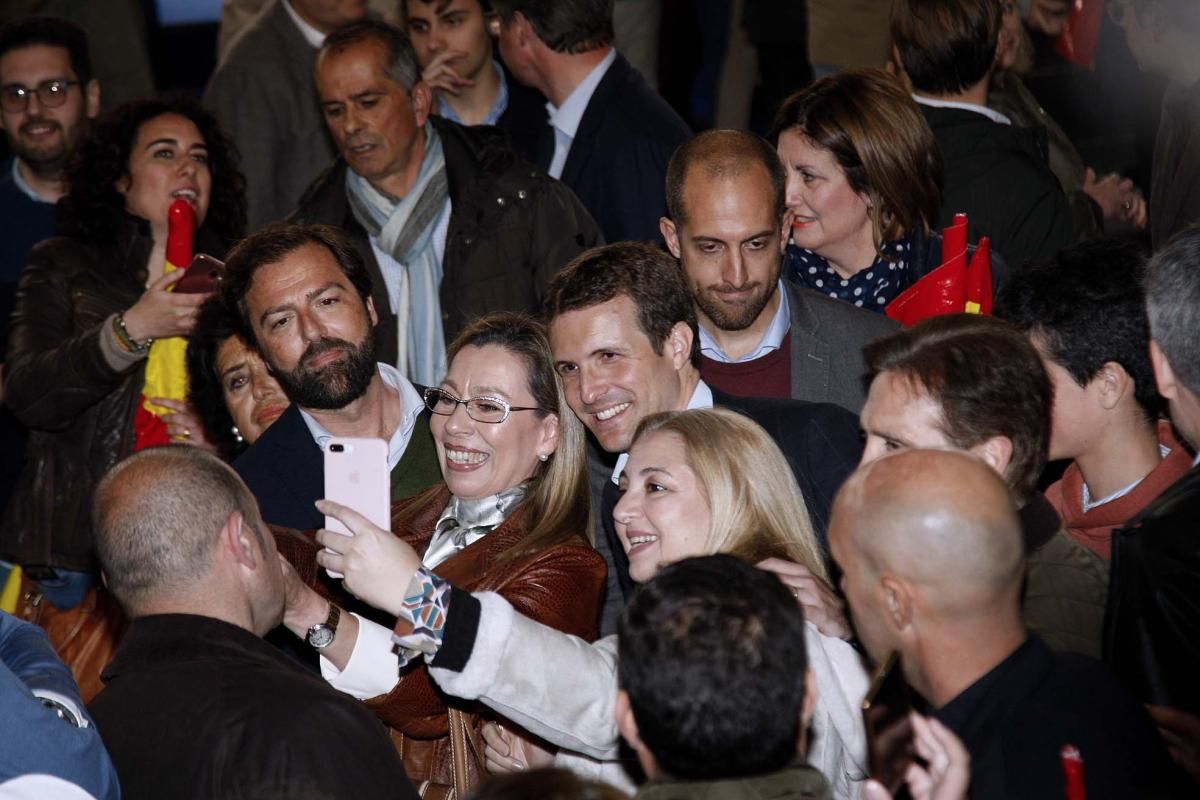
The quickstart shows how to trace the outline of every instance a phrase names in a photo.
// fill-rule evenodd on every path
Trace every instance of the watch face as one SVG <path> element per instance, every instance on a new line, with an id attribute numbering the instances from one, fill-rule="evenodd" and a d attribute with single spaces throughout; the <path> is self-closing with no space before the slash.
<path id="1" fill-rule="evenodd" d="M 336 632 L 328 625 L 321 623 L 310 628 L 307 634 L 307 641 L 309 645 L 315 648 L 320 649 L 327 647 L 333 640 Z"/>

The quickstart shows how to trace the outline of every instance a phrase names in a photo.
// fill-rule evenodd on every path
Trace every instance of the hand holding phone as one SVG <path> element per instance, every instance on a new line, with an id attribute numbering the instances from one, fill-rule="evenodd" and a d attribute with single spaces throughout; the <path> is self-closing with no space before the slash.
<path id="1" fill-rule="evenodd" d="M 174 292 L 187 294 L 196 293 L 209 293 L 217 290 L 224 275 L 224 263 L 220 260 L 206 254 L 201 253 L 195 255 L 182 278 L 174 286 Z"/>
<path id="2" fill-rule="evenodd" d="M 328 441 L 323 449 L 325 498 L 355 510 L 381 529 L 390 530 L 390 473 L 387 462 L 387 443 L 381 439 L 365 438 L 333 438 Z M 354 534 L 336 518 L 325 515 L 325 529 L 348 536 Z M 331 577 L 340 578 L 344 576 L 326 570 Z"/>

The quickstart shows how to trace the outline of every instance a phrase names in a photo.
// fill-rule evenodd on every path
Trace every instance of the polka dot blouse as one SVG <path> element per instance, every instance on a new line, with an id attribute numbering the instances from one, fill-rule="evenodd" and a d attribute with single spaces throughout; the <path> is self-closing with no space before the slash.
<path id="1" fill-rule="evenodd" d="M 787 270 L 790 278 L 805 287 L 869 310 L 880 312 L 907 286 L 912 246 L 908 237 L 883 245 L 874 263 L 847 279 L 838 274 L 823 257 L 810 250 L 791 245 L 787 249 Z"/>

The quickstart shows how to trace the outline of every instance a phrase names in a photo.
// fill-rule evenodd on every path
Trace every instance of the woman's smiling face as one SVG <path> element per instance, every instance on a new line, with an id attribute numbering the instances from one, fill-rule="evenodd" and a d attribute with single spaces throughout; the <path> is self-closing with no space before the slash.
<path id="1" fill-rule="evenodd" d="M 711 513 L 706 492 L 688 463 L 686 449 L 682 440 L 675 433 L 659 432 L 640 437 L 633 445 L 620 480 L 622 495 L 613 512 L 616 531 L 628 555 L 630 576 L 640 584 L 650 580 L 662 566 L 690 557 L 708 554 L 711 523 Z"/>

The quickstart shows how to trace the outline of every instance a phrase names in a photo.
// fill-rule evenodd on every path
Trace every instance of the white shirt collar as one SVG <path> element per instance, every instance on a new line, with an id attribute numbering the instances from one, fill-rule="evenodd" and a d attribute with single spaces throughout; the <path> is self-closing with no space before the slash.
<path id="1" fill-rule="evenodd" d="M 687 406 L 687 410 L 712 408 L 714 404 L 712 391 L 703 380 L 699 379 Z M 628 452 L 619 454 L 611 480 L 616 485 L 628 459 Z"/>
<path id="2" fill-rule="evenodd" d="M 931 107 L 959 109 L 974 112 L 987 117 L 998 124 L 1011 125 L 1011 120 L 1003 114 L 988 107 L 970 103 L 938 99 L 912 94 L 913 99 L 919 104 Z"/>
<path id="3" fill-rule="evenodd" d="M 325 39 L 325 35 L 302 19 L 294 10 L 289 0 L 281 0 L 283 7 L 290 18 L 300 31 L 305 39 L 313 48 L 317 48 L 321 47 Z"/>
<path id="4" fill-rule="evenodd" d="M 21 174 L 19 168 L 19 160 L 15 155 L 12 159 L 12 175 L 14 183 L 19 190 L 33 201 L 41 203 L 47 203 L 52 202 L 40 196 L 25 180 Z"/>
<path id="5" fill-rule="evenodd" d="M 737 359 L 730 358 L 703 325 L 699 326 L 700 345 L 702 354 L 715 361 L 726 363 L 739 363 L 751 361 L 760 358 L 781 347 L 784 339 L 790 328 L 790 306 L 786 290 L 781 278 L 776 292 L 780 298 L 780 303 L 770 325 L 755 350 Z"/>
<path id="6" fill-rule="evenodd" d="M 575 88 L 559 107 L 547 102 L 546 107 L 549 114 L 549 123 L 572 139 L 575 137 L 583 116 L 597 87 L 615 60 L 617 50 L 611 47 L 608 53 Z"/>
<path id="7" fill-rule="evenodd" d="M 398 392 L 401 405 L 401 421 L 388 441 L 388 469 L 394 468 L 401 458 L 408 445 L 417 420 L 424 407 L 424 401 L 411 382 L 406 379 L 396 368 L 380 361 L 377 365 L 380 377 L 386 384 Z M 301 408 L 300 413 L 318 447 L 323 450 L 326 443 L 334 436 L 309 413 Z"/>

